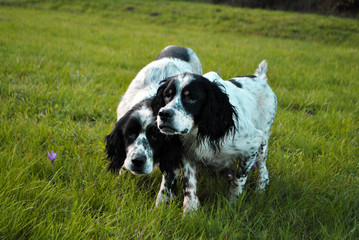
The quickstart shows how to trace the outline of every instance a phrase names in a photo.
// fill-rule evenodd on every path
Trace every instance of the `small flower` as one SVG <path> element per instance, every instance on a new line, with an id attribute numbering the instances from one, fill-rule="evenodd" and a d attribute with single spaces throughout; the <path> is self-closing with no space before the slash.
<path id="1" fill-rule="evenodd" d="M 257 166 L 255 162 L 254 165 L 253 164 L 252 168 L 257 168 Z"/>
<path id="2" fill-rule="evenodd" d="M 52 168 L 54 163 L 54 162 L 57 155 L 57 153 L 54 153 L 52 150 L 50 154 L 50 152 L 48 152 L 48 157 L 51 163 L 52 163 Z"/>

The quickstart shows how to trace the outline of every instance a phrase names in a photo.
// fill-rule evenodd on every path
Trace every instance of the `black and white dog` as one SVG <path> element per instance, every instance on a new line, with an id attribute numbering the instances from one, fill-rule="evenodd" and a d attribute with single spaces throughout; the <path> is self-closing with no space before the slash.
<path id="1" fill-rule="evenodd" d="M 176 46 L 168 46 L 161 52 L 155 60 L 143 68 L 132 81 L 120 102 L 117 109 L 117 122 L 115 127 L 111 133 L 105 138 L 106 143 L 106 147 L 105 151 L 110 162 L 109 167 L 110 170 L 117 170 L 124 168 L 135 174 L 148 174 L 152 172 L 154 165 L 158 163 L 163 175 L 161 186 L 157 199 L 156 204 L 167 200 L 167 196 L 173 199 L 175 197 L 173 194 L 180 165 L 182 149 L 178 136 L 167 136 L 161 133 L 158 129 L 155 122 L 155 116 L 150 105 L 152 99 L 156 93 L 161 80 L 183 73 L 188 72 L 196 74 L 202 74 L 202 67 L 199 59 L 192 49 Z"/>
<path id="2" fill-rule="evenodd" d="M 157 125 L 161 132 L 167 135 L 179 135 L 184 148 L 183 157 L 184 201 L 184 211 L 197 210 L 199 202 L 196 193 L 196 163 L 201 163 L 215 170 L 231 169 L 240 157 L 241 160 L 231 183 L 229 195 L 231 202 L 236 201 L 243 190 L 249 171 L 256 162 L 258 168 L 259 176 L 256 189 L 264 189 L 269 180 L 266 164 L 268 140 L 270 135 L 269 131 L 275 118 L 277 107 L 277 98 L 267 83 L 267 61 L 262 61 L 253 75 L 233 78 L 227 81 L 222 80 L 215 72 L 206 73 L 204 76 L 188 73 L 169 78 L 163 82 L 151 104 L 154 112 L 158 113 L 157 120 Z"/>

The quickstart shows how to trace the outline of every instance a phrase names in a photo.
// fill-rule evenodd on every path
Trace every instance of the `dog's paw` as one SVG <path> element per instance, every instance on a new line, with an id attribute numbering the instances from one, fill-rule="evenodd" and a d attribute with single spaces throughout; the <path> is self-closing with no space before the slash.
<path id="1" fill-rule="evenodd" d="M 186 197 L 184 200 L 184 205 L 183 203 L 184 209 L 184 214 L 186 214 L 186 215 L 194 212 L 198 210 L 199 204 L 198 198 L 196 196 L 193 198 Z"/>
<path id="2" fill-rule="evenodd" d="M 167 203 L 168 199 L 167 201 L 167 197 L 166 194 L 162 193 L 162 191 L 160 191 L 157 196 L 156 201 L 156 207 L 157 207 L 162 204 Z"/>
<path id="3" fill-rule="evenodd" d="M 269 183 L 269 179 L 267 178 L 259 178 L 257 182 L 256 191 L 257 192 L 264 192 L 266 187 Z"/>
<path id="4" fill-rule="evenodd" d="M 156 201 L 156 207 L 157 207 L 162 204 L 167 204 L 165 203 L 173 202 L 176 198 L 175 194 L 171 193 L 173 192 L 167 192 L 167 194 L 165 190 L 160 190 L 157 196 Z"/>

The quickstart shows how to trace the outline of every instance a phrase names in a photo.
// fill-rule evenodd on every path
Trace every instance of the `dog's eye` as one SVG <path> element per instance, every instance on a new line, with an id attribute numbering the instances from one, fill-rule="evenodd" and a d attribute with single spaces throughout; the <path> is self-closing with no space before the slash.
<path id="1" fill-rule="evenodd" d="M 128 134 L 127 135 L 128 140 L 133 141 L 136 139 L 137 135 L 137 134 L 133 132 Z"/>
<path id="2" fill-rule="evenodd" d="M 173 97 L 174 91 L 173 89 L 169 89 L 168 91 L 164 92 L 164 100 L 166 104 L 170 102 L 171 101 Z"/>
<path id="3" fill-rule="evenodd" d="M 187 89 L 185 92 L 184 90 L 183 97 L 184 101 L 188 102 L 189 104 L 193 104 L 197 102 L 197 98 L 196 100 L 195 96 L 191 95 L 189 91 Z"/>
<path id="4" fill-rule="evenodd" d="M 164 100 L 167 105 L 172 99 L 172 95 L 167 93 L 167 94 L 164 95 Z"/>
<path id="5" fill-rule="evenodd" d="M 164 98 L 164 100 L 166 104 L 170 102 L 172 98 L 172 96 L 170 95 L 165 95 Z"/>

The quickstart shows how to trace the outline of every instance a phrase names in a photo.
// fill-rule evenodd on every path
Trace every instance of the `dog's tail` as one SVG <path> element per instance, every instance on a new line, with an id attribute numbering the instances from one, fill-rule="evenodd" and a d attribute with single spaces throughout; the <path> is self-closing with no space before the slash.
<path id="1" fill-rule="evenodd" d="M 260 78 L 264 80 L 264 81 L 268 81 L 266 80 L 268 79 L 266 75 L 268 67 L 267 65 L 267 61 L 265 60 L 263 60 L 258 66 L 258 67 L 255 72 L 254 75 L 255 75 Z"/>

